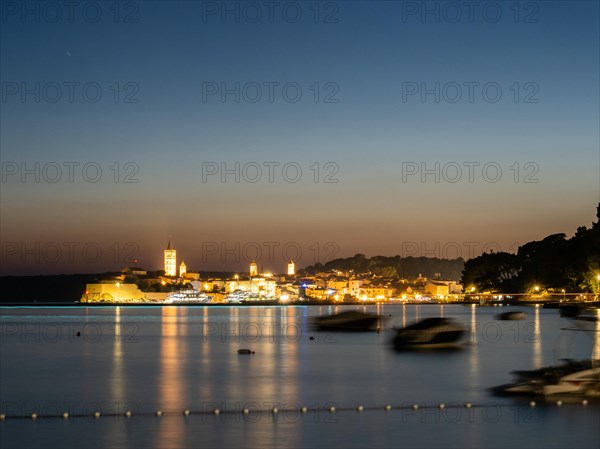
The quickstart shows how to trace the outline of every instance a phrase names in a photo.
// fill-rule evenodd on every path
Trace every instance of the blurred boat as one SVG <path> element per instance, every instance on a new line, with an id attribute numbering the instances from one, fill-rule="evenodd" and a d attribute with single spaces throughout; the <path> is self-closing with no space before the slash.
<path id="1" fill-rule="evenodd" d="M 563 305 L 563 306 L 558 307 L 560 316 L 566 318 L 573 318 L 578 316 L 581 312 L 582 308 L 578 305 Z"/>
<path id="2" fill-rule="evenodd" d="M 495 394 L 500 395 L 554 396 L 558 395 L 579 396 L 600 396 L 600 368 L 593 368 L 591 360 L 575 361 L 566 359 L 564 364 L 556 366 L 545 367 L 534 370 L 513 371 L 516 378 L 515 382 L 498 386 L 491 389 Z"/>
<path id="3" fill-rule="evenodd" d="M 366 331 L 379 330 L 377 323 L 384 318 L 375 314 L 366 313 L 358 311 L 345 311 L 340 313 L 332 315 L 318 317 L 314 320 L 314 324 L 317 329 L 325 331 L 367 332 Z"/>
<path id="4" fill-rule="evenodd" d="M 544 396 L 568 395 L 569 396 L 581 396 L 600 397 L 600 368 L 596 368 L 594 369 L 584 370 L 569 374 L 561 378 L 557 384 L 548 385 L 544 385 L 542 392 Z"/>
<path id="5" fill-rule="evenodd" d="M 508 311 L 510 312 L 506 312 L 496 315 L 496 319 L 501 320 L 522 320 L 526 318 L 526 314 L 524 312 L 520 311 Z"/>
<path id="6" fill-rule="evenodd" d="M 397 350 L 414 349 L 458 348 L 458 341 L 462 338 L 466 331 L 464 327 L 458 323 L 448 318 L 428 318 L 398 330 L 393 341 L 394 346 Z"/>
<path id="7" fill-rule="evenodd" d="M 206 303 L 212 301 L 212 296 L 209 296 L 196 290 L 193 290 L 182 290 L 178 292 L 169 294 L 167 298 L 164 302 L 168 304 L 189 304 Z"/>

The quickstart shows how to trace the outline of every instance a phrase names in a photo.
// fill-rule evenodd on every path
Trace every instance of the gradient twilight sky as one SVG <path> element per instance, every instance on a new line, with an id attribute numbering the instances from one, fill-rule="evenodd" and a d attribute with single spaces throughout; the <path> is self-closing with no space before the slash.
<path id="1" fill-rule="evenodd" d="M 571 236 L 579 225 L 591 226 L 600 197 L 599 3 L 595 1 L 473 2 L 472 17 L 464 2 L 346 1 L 327 2 L 274 2 L 272 21 L 268 2 L 118 1 L 81 2 L 70 15 L 68 2 L 26 2 L 30 15 L 23 15 L 21 2 L 1 0 L 0 75 L 2 82 L 0 145 L 2 165 L 1 208 L 2 274 L 46 274 L 118 270 L 134 257 L 145 268 L 159 269 L 169 236 L 189 270 L 242 270 L 254 257 L 265 270 L 283 271 L 285 258 L 294 256 L 300 266 L 356 253 L 470 258 L 487 248 L 515 251 L 516 245 L 562 231 Z M 232 170 L 239 162 L 241 180 L 205 172 L 224 163 Z M 237 81 L 240 99 L 209 90 L 234 89 Z M 465 163 L 475 163 L 472 183 Z M 248 182 L 257 175 L 256 164 L 264 169 L 257 182 Z M 271 181 L 265 164 L 276 163 Z M 425 6 L 440 13 L 421 15 Z M 422 179 L 422 163 L 432 172 Z M 224 7 L 241 13 L 223 16 Z M 74 163 L 72 183 L 66 165 Z M 302 168 L 297 183 L 288 182 Z M 299 86 L 303 95 L 292 103 Z"/>

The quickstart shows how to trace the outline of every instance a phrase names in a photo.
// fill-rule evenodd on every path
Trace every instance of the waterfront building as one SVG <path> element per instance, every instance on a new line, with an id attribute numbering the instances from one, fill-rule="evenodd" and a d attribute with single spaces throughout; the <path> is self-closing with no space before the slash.
<path id="1" fill-rule="evenodd" d="M 123 283 L 111 281 L 91 284 L 87 284 L 85 293 L 82 297 L 80 302 L 120 302 L 141 301 L 145 300 L 145 294 L 134 284 Z"/>

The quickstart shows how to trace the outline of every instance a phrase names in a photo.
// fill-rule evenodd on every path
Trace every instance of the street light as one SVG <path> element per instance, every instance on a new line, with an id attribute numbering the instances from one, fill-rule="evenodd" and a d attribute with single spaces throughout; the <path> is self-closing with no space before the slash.
<path id="1" fill-rule="evenodd" d="M 565 289 L 562 289 L 563 297 L 563 301 L 565 301 Z"/>

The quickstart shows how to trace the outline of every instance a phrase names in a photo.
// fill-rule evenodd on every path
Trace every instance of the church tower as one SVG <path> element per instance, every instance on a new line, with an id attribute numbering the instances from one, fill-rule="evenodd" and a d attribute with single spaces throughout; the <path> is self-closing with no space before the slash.
<path id="1" fill-rule="evenodd" d="M 176 254 L 176 250 L 172 246 L 171 240 L 169 240 L 167 248 L 164 252 L 164 270 L 166 276 L 177 276 Z"/>
<path id="2" fill-rule="evenodd" d="M 295 276 L 295 265 L 293 261 L 294 260 L 290 260 L 288 264 L 287 273 L 290 276 Z"/>
<path id="3" fill-rule="evenodd" d="M 187 268 L 184 262 L 185 261 L 182 261 L 179 268 L 179 277 L 183 277 L 187 272 Z"/>
<path id="4" fill-rule="evenodd" d="M 256 277 L 258 274 L 258 268 L 256 262 L 253 261 L 250 265 L 250 277 Z"/>

